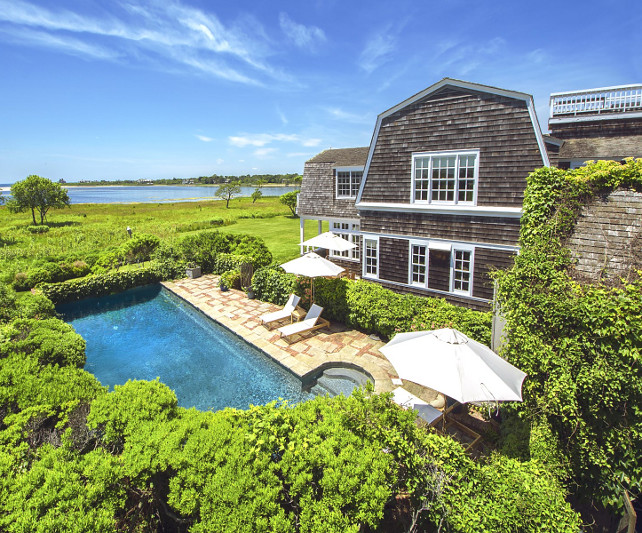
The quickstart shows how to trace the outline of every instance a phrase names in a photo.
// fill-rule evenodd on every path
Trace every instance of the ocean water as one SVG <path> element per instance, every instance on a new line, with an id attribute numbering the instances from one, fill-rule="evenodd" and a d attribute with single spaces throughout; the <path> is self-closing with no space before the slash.
<path id="1" fill-rule="evenodd" d="M 68 194 L 72 204 L 85 203 L 164 203 L 209 200 L 218 199 L 215 195 L 218 186 L 136 186 L 115 186 L 96 186 L 86 187 L 78 186 L 68 187 Z M 263 187 L 261 191 L 264 196 L 279 196 L 297 189 L 293 187 Z M 254 191 L 255 187 L 241 187 L 241 196 L 249 197 Z M 10 187 L 10 184 L 0 184 L 0 188 Z M 10 194 L 6 191 L 1 194 L 6 197 Z"/>
<path id="2" fill-rule="evenodd" d="M 175 391 L 180 406 L 217 410 L 227 407 L 246 409 L 250 404 L 259 405 L 281 398 L 300 403 L 313 396 L 303 391 L 301 381 L 255 348 L 217 324 L 159 285 L 151 285 L 130 290 L 119 294 L 62 305 L 57 308 L 66 322 L 70 323 L 87 342 L 85 369 L 95 375 L 102 384 L 113 389 L 114 385 L 124 384 L 128 379 L 152 380 L 158 378 Z"/>

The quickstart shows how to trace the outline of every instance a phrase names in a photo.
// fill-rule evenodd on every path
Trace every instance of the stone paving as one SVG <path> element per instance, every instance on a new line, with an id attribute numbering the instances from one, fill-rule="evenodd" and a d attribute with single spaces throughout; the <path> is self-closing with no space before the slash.
<path id="1" fill-rule="evenodd" d="M 394 389 L 392 378 L 398 378 L 394 368 L 378 350 L 385 343 L 358 331 L 348 329 L 340 323 L 331 323 L 330 328 L 317 330 L 302 336 L 296 336 L 289 343 L 279 337 L 278 329 L 269 330 L 260 323 L 261 315 L 280 309 L 277 305 L 248 298 L 244 292 L 233 290 L 222 292 L 217 286 L 218 276 L 206 275 L 196 279 L 185 279 L 162 283 L 165 287 L 200 310 L 209 317 L 224 326 L 261 350 L 273 359 L 299 377 L 304 382 L 319 373 L 325 366 L 339 365 L 362 369 L 372 378 L 376 392 L 386 392 Z M 434 390 L 412 390 L 416 395 L 429 400 L 434 398 Z"/>

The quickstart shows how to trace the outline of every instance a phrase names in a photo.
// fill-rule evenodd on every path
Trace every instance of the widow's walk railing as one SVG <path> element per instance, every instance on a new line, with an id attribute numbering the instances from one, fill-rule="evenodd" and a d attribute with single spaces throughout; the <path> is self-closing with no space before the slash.
<path id="1" fill-rule="evenodd" d="M 628 85 L 569 92 L 552 93 L 550 99 L 550 119 L 563 119 L 593 115 L 599 115 L 595 118 L 608 118 L 615 114 L 642 113 L 642 85 Z"/>

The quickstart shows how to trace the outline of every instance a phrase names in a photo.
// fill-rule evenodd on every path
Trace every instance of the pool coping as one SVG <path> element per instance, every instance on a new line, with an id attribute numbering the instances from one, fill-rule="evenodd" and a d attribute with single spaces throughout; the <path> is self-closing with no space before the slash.
<path id="1" fill-rule="evenodd" d="M 233 290 L 223 292 L 218 287 L 218 276 L 206 275 L 195 279 L 187 278 L 160 283 L 168 290 L 218 324 L 224 327 L 259 350 L 299 379 L 305 387 L 328 367 L 341 367 L 354 369 L 365 373 L 372 381 L 376 393 L 392 391 L 395 386 L 392 381 L 397 375 L 393 367 L 378 350 L 385 343 L 377 338 L 333 322 L 328 331 L 324 329 L 298 338 L 291 344 L 282 339 L 276 329 L 268 329 L 259 322 L 261 315 L 280 309 L 277 305 L 248 298 L 244 292 Z"/>

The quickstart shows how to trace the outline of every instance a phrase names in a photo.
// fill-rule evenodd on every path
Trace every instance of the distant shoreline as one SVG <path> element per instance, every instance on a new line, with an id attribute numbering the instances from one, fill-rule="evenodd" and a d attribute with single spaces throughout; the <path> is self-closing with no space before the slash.
<path id="1" fill-rule="evenodd" d="M 176 184 L 161 184 L 117 183 L 110 184 L 98 183 L 93 184 L 79 183 L 66 183 L 60 185 L 63 187 L 83 188 L 104 187 L 219 187 L 223 184 Z M 300 186 L 296 184 L 270 183 L 261 185 L 261 188 L 278 187 L 291 187 L 295 188 Z M 256 184 L 241 184 L 242 187 L 256 187 Z"/>
<path id="2" fill-rule="evenodd" d="M 207 187 L 218 187 L 223 184 L 120 184 L 116 183 L 112 184 L 95 184 L 91 185 L 87 184 L 69 183 L 61 184 L 63 188 L 88 189 L 99 187 Z M 300 185 L 270 183 L 268 184 L 261 185 L 261 188 L 283 187 L 298 188 Z M 10 192 L 10 186 L 0 187 L 0 192 Z M 240 186 L 249 187 L 256 187 L 256 185 L 248 184 Z"/>

